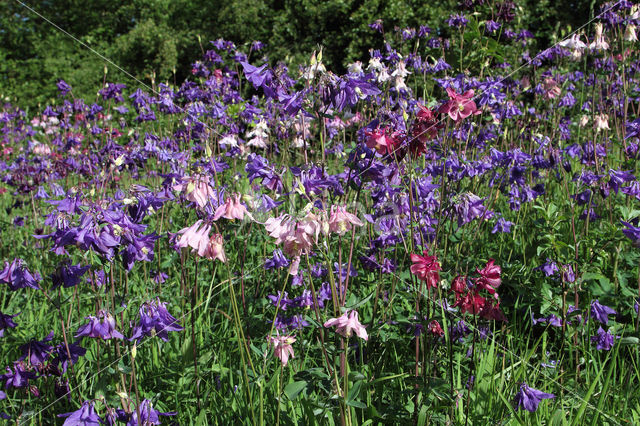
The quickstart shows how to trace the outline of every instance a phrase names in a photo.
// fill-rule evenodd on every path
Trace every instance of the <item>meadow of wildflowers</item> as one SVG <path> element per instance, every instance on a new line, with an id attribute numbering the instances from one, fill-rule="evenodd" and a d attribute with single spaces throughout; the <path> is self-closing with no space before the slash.
<path id="1" fill-rule="evenodd" d="M 378 20 L 370 28 L 384 34 L 385 46 L 338 76 L 324 67 L 320 49 L 299 70 L 261 60 L 259 42 L 245 50 L 226 40 L 214 40 L 193 67 L 191 78 L 178 86 L 160 83 L 147 90 L 105 80 L 95 99 L 76 99 L 72 87 L 60 79 L 58 102 L 30 114 L 6 103 L 1 107 L 1 254 L 0 357 L 3 363 L 0 415 L 7 424 L 115 425 L 203 424 L 640 424 L 640 167 L 640 58 L 635 27 L 640 24 L 640 9 L 627 0 L 602 4 L 593 20 L 540 53 L 529 51 L 530 30 L 513 26 L 513 14 L 492 15 L 479 5 L 446 20 L 456 37 L 443 40 L 436 29 L 388 29 Z"/>

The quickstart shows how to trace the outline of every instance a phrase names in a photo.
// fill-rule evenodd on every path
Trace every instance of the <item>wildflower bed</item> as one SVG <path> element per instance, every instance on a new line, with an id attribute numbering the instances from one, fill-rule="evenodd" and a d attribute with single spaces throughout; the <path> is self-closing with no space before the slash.
<path id="1" fill-rule="evenodd" d="M 1 109 L 2 137 L 2 301 L 0 312 L 1 358 L 5 366 L 0 416 L 18 424 L 327 424 L 583 424 L 640 423 L 639 278 L 640 216 L 638 85 L 640 63 L 635 32 L 640 12 L 627 1 L 604 4 L 594 22 L 540 53 L 526 50 L 531 32 L 511 27 L 509 16 L 493 17 L 480 7 L 475 14 L 450 16 L 453 39 L 443 39 L 427 27 L 385 33 L 382 21 L 370 26 L 384 34 L 384 50 L 372 50 L 368 63 L 355 63 L 340 77 L 324 69 L 320 50 L 300 72 L 259 60 L 259 43 L 246 52 L 229 41 L 216 40 L 193 67 L 193 78 L 177 87 L 161 83 L 147 91 L 105 81 L 94 102 L 73 97 L 73 88 L 59 81 L 60 101 L 33 115 L 7 104 Z M 465 71 L 471 60 L 479 67 L 477 76 Z"/>

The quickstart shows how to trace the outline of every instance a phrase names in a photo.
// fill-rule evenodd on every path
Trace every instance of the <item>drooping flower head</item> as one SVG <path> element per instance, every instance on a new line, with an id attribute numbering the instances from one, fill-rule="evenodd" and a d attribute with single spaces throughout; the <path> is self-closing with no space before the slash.
<path id="1" fill-rule="evenodd" d="M 171 315 L 166 308 L 166 304 L 157 299 L 143 303 L 139 310 L 139 321 L 133 330 L 133 334 L 130 340 L 136 340 L 140 341 L 142 337 L 156 335 L 166 342 L 168 339 L 168 331 L 180 331 L 183 329 L 177 322 L 176 318 Z"/>
<path id="2" fill-rule="evenodd" d="M 542 399 L 550 399 L 555 398 L 555 395 L 550 393 L 546 393 L 536 389 L 529 387 L 526 383 L 522 383 L 520 387 L 520 391 L 516 395 L 515 399 L 516 409 L 524 409 L 531 412 L 535 412 L 537 409 L 539 404 Z"/>
<path id="3" fill-rule="evenodd" d="M 281 335 L 277 334 L 275 337 L 269 336 L 268 337 L 269 342 L 274 345 L 274 353 L 276 357 L 280 360 L 283 366 L 287 365 L 289 357 L 294 358 L 294 354 L 293 349 L 291 345 L 296 341 L 296 337 Z"/>
<path id="4" fill-rule="evenodd" d="M 368 340 L 368 335 L 366 329 L 359 321 L 357 311 L 353 310 L 349 312 L 346 312 L 341 316 L 337 318 L 332 318 L 324 323 L 325 328 L 337 326 L 336 332 L 345 337 L 350 337 L 354 332 L 359 337 L 365 340 Z"/>
<path id="5" fill-rule="evenodd" d="M 173 189 L 184 194 L 187 200 L 196 203 L 196 205 L 202 209 L 204 209 L 210 201 L 210 199 L 216 195 L 214 189 L 209 185 L 210 177 L 205 175 L 196 175 L 192 176 L 184 176 L 179 184 L 174 185 Z"/>
<path id="6" fill-rule="evenodd" d="M 591 337 L 591 341 L 596 344 L 596 350 L 604 350 L 609 351 L 613 347 L 615 339 L 614 335 L 613 335 L 608 331 L 603 330 L 600 326 L 597 332 L 597 335 Z"/>
<path id="7" fill-rule="evenodd" d="M 98 415 L 94 407 L 94 403 L 91 401 L 84 401 L 81 408 L 76 411 L 57 415 L 60 417 L 68 417 L 63 424 L 63 426 L 81 425 L 88 426 L 100 426 L 104 422 Z"/>
<path id="8" fill-rule="evenodd" d="M 38 283 L 41 279 L 41 276 L 37 273 L 31 273 L 27 268 L 22 259 L 15 258 L 11 264 L 6 261 L 4 270 L 0 271 L 0 283 L 4 283 L 7 284 L 10 290 L 14 291 L 18 289 L 27 287 L 39 290 L 40 288 Z"/>
<path id="9" fill-rule="evenodd" d="M 377 151 L 381 155 L 391 154 L 394 151 L 398 144 L 398 135 L 394 132 L 392 132 L 390 127 L 386 127 L 382 129 L 378 128 L 372 131 L 366 129 L 365 134 L 366 138 L 365 142 L 368 147 Z"/>
<path id="10" fill-rule="evenodd" d="M 112 314 L 104 310 L 99 310 L 97 317 L 91 316 L 86 317 L 90 322 L 79 327 L 75 337 L 79 337 L 84 336 L 106 340 L 114 338 L 123 339 L 124 337 L 120 332 L 116 330 L 116 321 Z"/>
<path id="11" fill-rule="evenodd" d="M 222 217 L 232 220 L 234 219 L 243 220 L 246 214 L 250 219 L 251 217 L 246 207 L 242 204 L 240 200 L 241 194 L 237 193 L 231 197 L 227 198 L 224 204 L 220 205 L 216 210 L 213 219 L 215 221 Z"/>
<path id="12" fill-rule="evenodd" d="M 591 314 L 591 318 L 593 318 L 599 321 L 603 324 L 608 325 L 608 315 L 614 315 L 618 313 L 611 308 L 607 306 L 600 304 L 599 300 L 595 299 L 597 300 L 592 301 L 590 310 Z"/>
<path id="13" fill-rule="evenodd" d="M 496 289 L 500 286 L 501 282 L 501 267 L 494 264 L 494 259 L 489 259 L 489 260 L 485 267 L 481 270 L 477 270 L 481 277 L 476 280 L 477 286 L 486 290 L 491 294 L 494 295 L 496 294 Z"/>
<path id="14" fill-rule="evenodd" d="M 130 414 L 121 409 L 117 409 L 117 419 L 122 422 L 126 422 L 126 426 L 160 425 L 159 416 L 175 416 L 177 412 L 168 412 L 164 413 L 154 409 L 152 402 L 145 398 L 140 404 L 139 409 L 133 408 Z M 138 420 L 138 412 L 140 416 Z"/>
<path id="15" fill-rule="evenodd" d="M 209 238 L 209 234 L 211 227 L 210 225 L 205 225 L 201 227 L 203 220 L 198 220 L 190 227 L 181 229 L 177 234 L 181 236 L 177 242 L 175 247 L 182 248 L 190 247 L 202 257 L 204 256 L 208 248 L 210 239 Z"/>
<path id="16" fill-rule="evenodd" d="M 342 206 L 332 205 L 329 220 L 329 231 L 343 236 L 346 232 L 351 230 L 353 226 L 363 226 L 364 224 L 357 216 L 346 211 L 346 207 Z"/>

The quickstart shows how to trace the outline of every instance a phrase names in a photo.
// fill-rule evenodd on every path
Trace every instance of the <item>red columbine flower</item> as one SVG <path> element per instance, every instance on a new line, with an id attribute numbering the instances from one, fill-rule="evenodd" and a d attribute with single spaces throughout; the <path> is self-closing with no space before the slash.
<path id="1" fill-rule="evenodd" d="M 427 328 L 428 330 L 433 336 L 440 337 L 444 335 L 444 332 L 440 324 L 436 320 L 432 320 L 428 325 Z"/>
<path id="2" fill-rule="evenodd" d="M 384 129 L 377 128 L 373 131 L 365 131 L 366 138 L 365 142 L 368 148 L 375 149 L 380 155 L 391 154 L 399 143 L 397 132 L 391 132 L 389 127 L 385 127 Z"/>
<path id="3" fill-rule="evenodd" d="M 428 256 L 428 250 L 423 250 L 423 256 L 415 254 L 411 254 L 410 257 L 413 264 L 410 268 L 411 272 L 417 276 L 421 280 L 427 282 L 427 288 L 437 288 L 439 280 L 439 271 L 441 270 L 441 266 L 436 256 Z"/>
<path id="4" fill-rule="evenodd" d="M 447 88 L 446 90 L 450 100 L 439 108 L 439 112 L 448 114 L 456 123 L 458 123 L 468 116 L 481 114 L 473 100 L 474 90 L 469 90 L 461 94 L 457 94 L 452 88 Z"/>
<path id="5" fill-rule="evenodd" d="M 456 297 L 457 299 L 460 294 L 467 292 L 469 288 L 467 285 L 467 277 L 465 276 L 457 276 L 454 280 L 450 289 L 456 293 Z"/>
<path id="6" fill-rule="evenodd" d="M 415 158 L 426 152 L 426 143 L 437 136 L 437 130 L 443 126 L 439 125 L 435 115 L 436 110 L 432 110 L 418 103 L 419 110 L 415 121 L 411 129 L 411 134 L 412 138 L 409 147 L 411 153 Z"/>
<path id="7" fill-rule="evenodd" d="M 497 297 L 496 293 L 496 289 L 500 286 L 501 282 L 501 267 L 494 264 L 494 259 L 489 259 L 489 260 L 485 267 L 481 270 L 476 271 L 482 276 L 476 280 L 476 285 L 480 288 L 485 289 L 491 294 Z"/>
<path id="8" fill-rule="evenodd" d="M 474 316 L 482 311 L 486 303 L 486 299 L 481 296 L 475 291 L 468 291 L 464 297 L 458 297 L 454 306 L 459 306 L 461 309 L 461 313 L 471 312 Z"/>

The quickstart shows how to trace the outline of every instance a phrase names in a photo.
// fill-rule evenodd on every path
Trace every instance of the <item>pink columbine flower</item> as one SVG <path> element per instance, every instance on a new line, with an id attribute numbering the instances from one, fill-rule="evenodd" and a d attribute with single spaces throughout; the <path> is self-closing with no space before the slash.
<path id="1" fill-rule="evenodd" d="M 291 345 L 297 340 L 292 336 L 284 336 L 276 335 L 276 337 L 268 336 L 268 341 L 274 345 L 274 355 L 279 358 L 283 366 L 287 365 L 289 357 L 294 358 L 294 353 Z"/>
<path id="2" fill-rule="evenodd" d="M 209 202 L 211 197 L 215 196 L 215 191 L 209 184 L 210 176 L 195 175 L 190 177 L 188 176 L 183 177 L 180 183 L 173 186 L 174 190 L 179 191 L 185 194 L 187 200 L 194 202 L 201 208 L 204 209 Z"/>
<path id="3" fill-rule="evenodd" d="M 203 257 L 208 249 L 209 243 L 209 232 L 212 226 L 206 225 L 201 228 L 202 220 L 199 220 L 191 226 L 181 230 L 176 234 L 182 234 L 176 245 L 177 247 L 182 248 L 190 247 L 197 252 L 199 256 Z"/>
<path id="4" fill-rule="evenodd" d="M 330 319 L 324 323 L 324 327 L 328 327 L 337 326 L 336 332 L 345 337 L 350 337 L 354 332 L 359 337 L 365 340 L 368 340 L 368 335 L 364 326 L 359 322 L 357 311 L 353 310 L 349 312 L 345 312 L 341 317 Z"/>
<path id="5" fill-rule="evenodd" d="M 358 226 L 362 226 L 365 224 L 356 216 L 346 211 L 346 207 L 333 205 L 331 208 L 331 211 L 329 221 L 329 231 L 335 233 L 339 235 L 344 235 L 346 232 L 351 230 L 353 225 Z"/>
<path id="6" fill-rule="evenodd" d="M 446 90 L 450 100 L 439 108 L 439 112 L 448 114 L 450 118 L 454 120 L 457 123 L 471 115 L 477 115 L 481 113 L 473 100 L 474 92 L 473 90 L 469 90 L 461 94 L 457 94 L 452 88 L 447 88 Z"/>
<path id="7" fill-rule="evenodd" d="M 240 201 L 241 194 L 236 193 L 232 196 L 226 199 L 225 203 L 219 206 L 216 210 L 213 219 L 214 221 L 219 219 L 221 217 L 232 220 L 234 219 L 243 220 L 246 214 L 249 218 L 252 218 L 245 206 Z"/>
<path id="8" fill-rule="evenodd" d="M 216 233 L 210 238 L 208 246 L 205 252 L 204 257 L 208 259 L 213 260 L 217 259 L 226 264 L 226 256 L 224 251 L 223 242 L 223 238 L 221 234 Z"/>
<path id="9" fill-rule="evenodd" d="M 554 79 L 548 77 L 543 81 L 544 97 L 547 99 L 553 99 L 557 97 L 561 94 L 561 89 L 557 83 Z"/>

